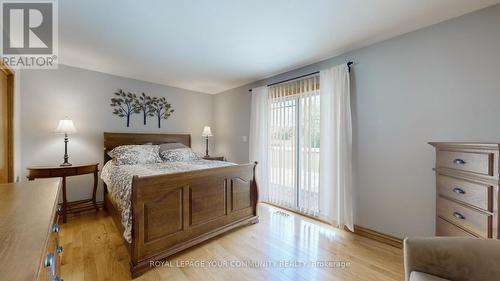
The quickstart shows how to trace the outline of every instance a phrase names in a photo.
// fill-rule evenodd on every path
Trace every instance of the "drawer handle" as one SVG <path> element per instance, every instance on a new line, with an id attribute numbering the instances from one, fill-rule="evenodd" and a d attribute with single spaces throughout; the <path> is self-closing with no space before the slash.
<path id="1" fill-rule="evenodd" d="M 51 281 L 62 281 L 64 280 L 59 277 L 55 276 L 56 277 L 53 277 Z"/>
<path id="2" fill-rule="evenodd" d="M 60 229 L 60 228 L 58 224 L 54 224 L 52 228 L 53 233 L 58 233 Z"/>
<path id="3" fill-rule="evenodd" d="M 465 216 L 464 216 L 461 214 L 457 212 L 455 212 L 454 211 L 453 216 L 458 219 L 465 220 Z"/>
<path id="4" fill-rule="evenodd" d="M 46 257 L 44 261 L 44 265 L 45 267 L 49 267 L 53 265 L 54 263 L 54 258 L 55 258 L 53 253 L 49 253 Z"/>
<path id="5" fill-rule="evenodd" d="M 454 164 L 458 164 L 461 165 L 466 164 L 466 161 L 465 161 L 461 159 L 457 158 L 458 159 L 454 159 L 453 162 Z"/>
<path id="6" fill-rule="evenodd" d="M 458 187 L 454 188 L 453 187 L 453 192 L 459 194 L 463 195 L 464 194 L 466 193 L 464 190 Z"/>
<path id="7" fill-rule="evenodd" d="M 57 245 L 56 250 L 57 253 L 62 253 L 63 251 L 63 247 L 59 245 Z"/>

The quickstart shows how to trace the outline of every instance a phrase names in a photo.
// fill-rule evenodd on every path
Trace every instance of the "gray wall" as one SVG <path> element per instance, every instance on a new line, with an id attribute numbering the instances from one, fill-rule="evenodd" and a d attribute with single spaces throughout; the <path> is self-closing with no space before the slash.
<path id="1" fill-rule="evenodd" d="M 217 140 L 217 150 L 237 162 L 248 162 L 248 143 L 241 142 L 241 136 L 249 134 L 250 100 L 249 88 L 322 69 L 351 60 L 356 61 L 352 73 L 352 95 L 354 150 L 354 189 L 355 223 L 385 233 L 400 237 L 433 234 L 435 222 L 435 178 L 432 169 L 435 158 L 433 148 L 426 142 L 433 141 L 477 141 L 500 142 L 500 130 L 498 126 L 500 115 L 500 5 L 460 17 L 371 46 L 274 77 L 215 95 L 214 128 L 223 138 Z"/>
<path id="2" fill-rule="evenodd" d="M 192 137 L 192 144 L 194 151 L 204 153 L 204 141 L 200 135 L 204 125 L 212 125 L 212 106 L 213 96 L 206 94 L 95 72 L 67 66 L 60 65 L 58 70 L 38 70 L 22 71 L 21 88 L 22 95 L 21 112 L 21 166 L 24 173 L 27 166 L 33 165 L 61 163 L 64 150 L 63 137 L 53 133 L 59 119 L 69 116 L 74 122 L 78 133 L 70 136 L 69 148 L 70 162 L 74 163 L 91 162 L 100 162 L 102 169 L 103 151 L 103 132 L 142 132 L 165 133 L 190 133 Z M 176 111 L 168 120 L 162 121 L 162 128 L 158 130 L 156 119 L 150 118 L 146 127 L 142 123 L 142 115 L 132 116 L 130 129 L 125 126 L 125 120 L 113 115 L 109 105 L 111 96 L 118 88 L 139 93 L 144 92 L 150 95 L 166 97 Z M 82 199 L 91 195 L 92 176 L 81 176 L 68 179 L 68 200 Z M 101 182 L 98 196 L 102 199 Z"/>
<path id="3" fill-rule="evenodd" d="M 248 162 L 249 152 L 248 139 L 250 124 L 250 114 L 251 96 L 248 91 L 248 88 L 237 88 L 214 96 L 214 104 L 213 117 L 215 127 L 213 131 L 214 135 L 215 146 L 217 153 L 215 154 L 225 156 L 227 160 L 238 163 L 244 163 Z M 246 141 L 242 138 L 247 137 Z"/>

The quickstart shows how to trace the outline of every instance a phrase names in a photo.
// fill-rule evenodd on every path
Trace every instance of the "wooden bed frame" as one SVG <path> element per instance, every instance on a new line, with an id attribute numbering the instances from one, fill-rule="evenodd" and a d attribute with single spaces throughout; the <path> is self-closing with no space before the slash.
<path id="1" fill-rule="evenodd" d="M 257 163 L 248 164 L 163 175 L 139 177 L 134 175 L 132 182 L 132 243 L 127 243 L 130 254 L 130 269 L 132 278 L 136 278 L 151 268 L 150 262 L 164 259 L 178 252 L 237 227 L 258 222 L 258 217 L 256 211 L 258 196 L 257 185 L 255 179 L 255 168 Z M 110 133 L 104 132 L 104 164 L 111 159 L 106 153 L 119 145 L 152 143 L 154 144 L 179 142 L 191 147 L 191 138 L 189 134 L 148 134 Z M 104 184 L 104 207 L 112 216 L 121 236 L 124 229 L 121 223 L 121 214 Z"/>

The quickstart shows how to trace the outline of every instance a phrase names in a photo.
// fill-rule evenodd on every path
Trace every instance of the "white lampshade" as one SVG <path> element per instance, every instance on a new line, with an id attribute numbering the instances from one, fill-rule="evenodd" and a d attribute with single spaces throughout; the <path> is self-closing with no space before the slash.
<path id="1" fill-rule="evenodd" d="M 211 133 L 211 128 L 208 126 L 204 126 L 202 134 L 203 137 L 213 136 L 212 131 Z"/>
<path id="2" fill-rule="evenodd" d="M 76 128 L 75 128 L 72 120 L 68 119 L 63 119 L 61 120 L 60 120 L 55 132 L 59 134 L 67 134 L 74 133 L 76 132 Z"/>

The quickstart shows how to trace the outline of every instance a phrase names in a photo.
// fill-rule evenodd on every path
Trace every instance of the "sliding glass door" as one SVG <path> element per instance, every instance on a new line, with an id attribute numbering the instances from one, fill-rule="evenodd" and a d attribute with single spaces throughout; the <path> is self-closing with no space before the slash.
<path id="1" fill-rule="evenodd" d="M 297 100 L 292 97 L 275 98 L 271 103 L 270 126 L 270 149 L 269 153 L 270 159 L 269 183 L 270 185 L 269 192 L 270 202 L 290 208 L 296 207 L 297 179 L 297 130 Z"/>
<path id="2" fill-rule="evenodd" d="M 319 80 L 317 76 L 313 76 L 293 82 L 270 87 L 270 101 L 269 164 L 269 199 L 272 203 L 297 210 L 310 215 L 317 215 L 319 211 L 319 167 L 320 145 L 319 141 L 320 135 L 320 109 Z"/>

